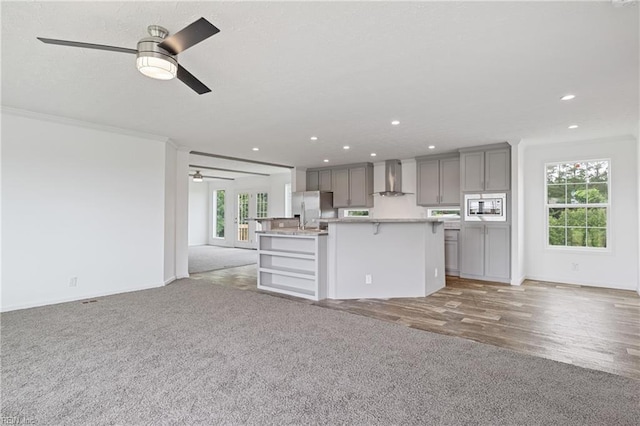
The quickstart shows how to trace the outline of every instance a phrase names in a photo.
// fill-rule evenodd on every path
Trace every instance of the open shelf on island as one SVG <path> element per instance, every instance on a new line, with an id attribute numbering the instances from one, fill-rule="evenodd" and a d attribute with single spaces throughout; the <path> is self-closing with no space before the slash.
<path id="1" fill-rule="evenodd" d="M 285 257 L 297 258 L 306 259 L 315 259 L 315 252 L 309 252 L 289 250 L 261 250 L 261 254 L 276 256 Z"/>
<path id="2" fill-rule="evenodd" d="M 327 235 L 296 235 L 261 233 L 258 237 L 258 288 L 263 290 L 276 292 L 313 300 L 320 300 L 326 297 L 326 247 Z"/>

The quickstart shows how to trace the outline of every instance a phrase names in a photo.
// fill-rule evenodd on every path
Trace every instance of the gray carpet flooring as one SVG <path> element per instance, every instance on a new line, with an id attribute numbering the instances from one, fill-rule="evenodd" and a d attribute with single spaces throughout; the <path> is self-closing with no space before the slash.
<path id="1" fill-rule="evenodd" d="M 570 425 L 636 425 L 639 417 L 640 381 L 568 365 L 454 337 L 433 334 L 377 320 L 261 294 L 185 279 L 166 287 L 101 298 L 94 303 L 74 302 L 2 314 L 2 416 L 18 416 L 42 425 L 311 424 L 393 425 L 397 424 Z"/>
<path id="2" fill-rule="evenodd" d="M 189 246 L 189 274 L 241 266 L 257 263 L 257 251 L 250 249 L 231 248 L 205 245 L 201 246 Z"/>

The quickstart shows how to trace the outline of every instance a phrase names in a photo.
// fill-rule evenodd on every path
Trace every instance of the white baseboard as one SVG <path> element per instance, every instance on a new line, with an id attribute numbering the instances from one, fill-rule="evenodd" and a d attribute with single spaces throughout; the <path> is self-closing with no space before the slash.
<path id="1" fill-rule="evenodd" d="M 527 277 L 523 275 L 520 278 L 512 279 L 511 284 L 513 286 L 518 286 L 522 285 L 527 278 Z"/>
<path id="2" fill-rule="evenodd" d="M 164 285 L 167 285 L 171 283 L 177 279 L 176 276 L 173 276 L 168 279 L 164 281 Z"/>
<path id="3" fill-rule="evenodd" d="M 626 286 L 614 285 L 610 282 L 596 282 L 582 281 L 556 277 L 534 276 L 526 276 L 527 280 L 548 282 L 552 283 L 565 284 L 604 288 L 622 290 L 637 290 L 635 286 Z"/>
<path id="4" fill-rule="evenodd" d="M 21 304 L 0 307 L 0 312 L 6 312 L 37 307 L 57 304 L 102 297 L 131 292 L 156 288 L 164 286 L 164 283 L 131 288 L 120 289 L 112 291 L 87 294 L 57 299 L 43 300 Z"/>

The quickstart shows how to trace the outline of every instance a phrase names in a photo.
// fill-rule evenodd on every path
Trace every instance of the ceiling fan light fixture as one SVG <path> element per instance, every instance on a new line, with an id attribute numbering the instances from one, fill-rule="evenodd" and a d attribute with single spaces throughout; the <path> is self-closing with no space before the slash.
<path id="1" fill-rule="evenodd" d="M 145 51 L 140 53 L 136 61 L 137 69 L 145 76 L 160 80 L 170 80 L 176 77 L 177 73 L 177 62 L 173 58 L 167 57 L 161 58 L 163 57 L 150 56 L 144 55 Z"/>
<path id="2" fill-rule="evenodd" d="M 203 182 L 203 175 L 198 171 L 197 170 L 193 176 L 193 181 L 196 182 Z"/>

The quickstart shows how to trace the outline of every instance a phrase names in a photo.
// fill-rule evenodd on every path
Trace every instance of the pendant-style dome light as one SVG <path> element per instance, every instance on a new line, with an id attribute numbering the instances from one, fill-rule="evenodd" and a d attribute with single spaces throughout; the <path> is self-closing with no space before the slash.
<path id="1" fill-rule="evenodd" d="M 137 48 L 138 52 L 136 61 L 137 69 L 144 75 L 155 79 L 164 80 L 170 80 L 176 77 L 177 73 L 177 61 L 176 57 L 158 46 L 169 34 L 168 30 L 158 25 L 149 25 L 148 30 L 150 37 L 142 38 L 138 43 Z"/>
<path id="2" fill-rule="evenodd" d="M 193 181 L 196 182 L 202 182 L 203 180 L 203 175 L 198 171 L 197 170 L 193 176 Z"/>

